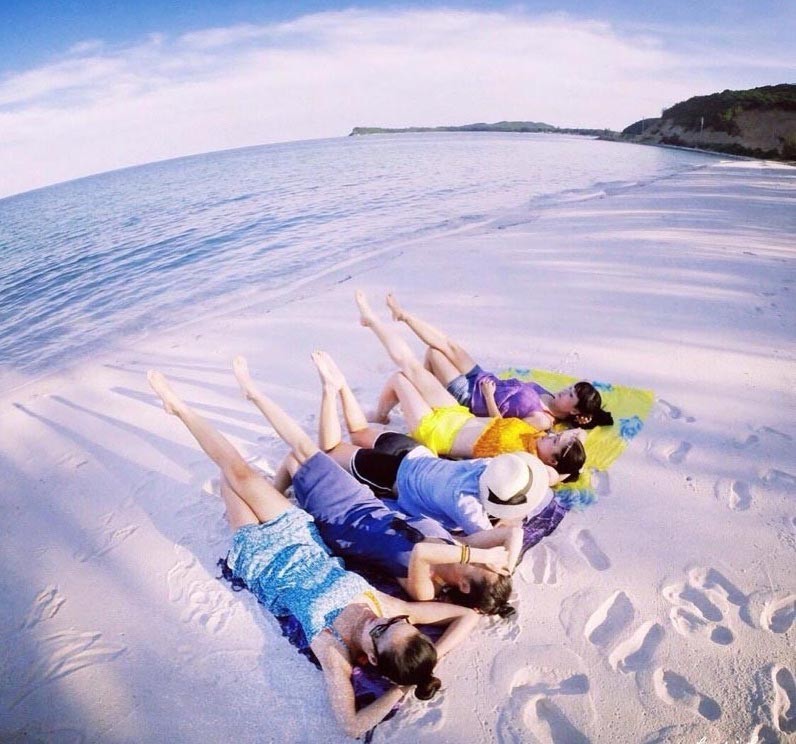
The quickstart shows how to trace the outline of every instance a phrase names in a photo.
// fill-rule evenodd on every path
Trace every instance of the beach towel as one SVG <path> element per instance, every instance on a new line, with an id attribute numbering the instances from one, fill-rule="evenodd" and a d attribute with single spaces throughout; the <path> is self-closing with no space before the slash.
<path id="1" fill-rule="evenodd" d="M 388 691 L 394 684 L 385 678 L 370 664 L 356 664 L 353 668 L 351 679 L 355 694 L 355 702 L 356 710 L 360 710 L 376 700 Z M 317 658 L 309 646 L 301 624 L 293 615 L 275 616 L 282 634 L 299 653 L 321 670 L 321 666 Z M 372 586 L 378 590 L 404 600 L 410 600 L 396 580 L 364 565 L 347 563 L 346 568 L 358 572 Z M 241 591 L 247 588 L 241 579 L 234 577 L 225 558 L 220 558 L 217 563 L 222 575 L 217 578 L 231 582 L 233 591 Z M 437 626 L 424 625 L 417 627 L 433 641 L 437 640 L 445 630 Z M 382 721 L 389 720 L 397 711 L 401 704 L 396 704 Z M 370 730 L 364 738 L 364 742 L 370 742 L 375 728 Z"/>
<path id="2" fill-rule="evenodd" d="M 523 524 L 523 543 L 520 560 L 528 550 L 553 532 L 571 509 L 584 507 L 597 501 L 592 484 L 592 470 L 604 471 L 615 461 L 641 429 L 655 399 L 651 391 L 597 382 L 591 382 L 600 391 L 604 408 L 612 413 L 615 423 L 610 427 L 598 427 L 588 431 L 585 448 L 587 453 L 586 465 L 579 479 L 572 483 L 558 485 L 554 490 L 554 499 L 538 514 L 525 520 Z M 370 665 L 354 666 L 352 677 L 357 711 L 380 697 L 390 688 L 392 683 L 383 677 Z M 558 390 L 582 379 L 548 371 L 519 368 L 509 368 L 500 373 L 500 377 L 512 377 L 535 382 L 550 390 Z M 307 644 L 300 623 L 292 616 L 276 617 L 282 633 L 299 652 L 319 668 L 320 664 Z M 356 570 L 373 586 L 381 591 L 403 599 L 409 599 L 395 580 L 361 565 L 346 565 L 352 570 Z M 422 626 L 421 630 L 435 641 L 443 630 L 435 626 Z M 226 578 L 232 579 L 224 558 L 218 562 Z M 234 590 L 246 588 L 242 583 L 232 580 Z M 393 716 L 400 706 L 396 705 L 384 720 Z M 365 738 L 366 743 L 371 740 L 374 729 Z"/>
<path id="3" fill-rule="evenodd" d="M 542 512 L 526 520 L 523 526 L 524 535 L 521 557 L 530 548 L 552 532 L 558 525 L 570 508 L 554 500 Z M 380 675 L 376 669 L 369 665 L 356 665 L 352 673 L 352 681 L 354 688 L 357 711 L 366 706 L 382 695 L 391 687 L 392 683 Z M 320 669 L 320 664 L 308 645 L 301 625 L 295 617 L 291 616 L 276 617 L 283 636 L 306 658 Z M 410 599 L 395 579 L 380 573 L 364 565 L 347 563 L 346 568 L 356 571 L 366 579 L 371 586 L 383 592 L 408 601 Z M 242 581 L 233 577 L 225 558 L 220 558 L 217 564 L 223 573 L 218 579 L 225 579 L 231 583 L 234 591 L 240 591 L 247 588 Z M 442 634 L 444 629 L 437 626 L 419 626 L 422 631 L 434 641 Z M 397 704 L 384 721 L 392 716 L 398 708 Z"/>
<path id="4" fill-rule="evenodd" d="M 653 391 L 594 381 L 590 381 L 602 396 L 603 408 L 611 412 L 615 423 L 609 427 L 596 427 L 588 431 L 585 444 L 586 454 L 586 463 L 577 481 L 557 485 L 554 489 L 556 499 L 562 504 L 570 508 L 583 508 L 598 500 L 593 485 L 593 471 L 606 471 L 626 448 L 629 442 L 640 432 L 654 402 Z M 503 378 L 516 377 L 523 380 L 535 382 L 548 390 L 556 391 L 578 382 L 581 378 L 544 370 L 521 368 L 508 368 L 498 375 Z M 567 427 L 556 425 L 558 431 Z"/>

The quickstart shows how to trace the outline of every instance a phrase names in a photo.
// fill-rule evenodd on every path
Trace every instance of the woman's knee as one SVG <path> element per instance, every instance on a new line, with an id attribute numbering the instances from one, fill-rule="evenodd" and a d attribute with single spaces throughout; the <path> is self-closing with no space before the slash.
<path id="1" fill-rule="evenodd" d="M 447 353 L 448 359 L 463 373 L 469 372 L 471 368 L 475 365 L 475 361 L 466 349 L 456 342 L 450 341 Z"/>
<path id="2" fill-rule="evenodd" d="M 255 479 L 262 477 L 256 471 L 241 458 L 237 458 L 234 462 L 224 468 L 223 474 L 231 487 L 239 494 L 245 489 L 247 484 L 251 483 Z"/>
<path id="3" fill-rule="evenodd" d="M 401 366 L 401 373 L 405 379 L 408 379 L 410 383 L 417 387 L 421 384 L 425 376 L 429 375 L 429 371 L 420 360 L 415 357 L 411 357 L 404 362 Z"/>
<path id="4" fill-rule="evenodd" d="M 395 373 L 389 378 L 388 383 L 400 402 L 405 395 L 415 393 L 418 391 L 404 372 L 400 371 Z"/>
<path id="5" fill-rule="evenodd" d="M 444 352 L 436 348 L 430 347 L 427 350 L 425 357 L 425 368 L 435 374 L 438 374 L 451 364 L 450 360 Z"/>

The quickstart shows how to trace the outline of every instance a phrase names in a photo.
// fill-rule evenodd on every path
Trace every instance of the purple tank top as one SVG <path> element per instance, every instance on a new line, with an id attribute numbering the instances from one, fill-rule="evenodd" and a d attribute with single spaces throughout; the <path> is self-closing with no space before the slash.
<path id="1" fill-rule="evenodd" d="M 502 379 L 498 378 L 492 373 L 485 372 L 474 379 L 470 408 L 474 415 L 482 417 L 488 416 L 485 400 L 480 389 L 480 382 L 484 379 L 493 379 L 496 385 L 495 396 L 496 403 L 503 418 L 511 417 L 523 418 L 531 415 L 536 412 L 543 410 L 541 395 L 549 392 L 534 382 L 523 381 L 516 378 Z"/>

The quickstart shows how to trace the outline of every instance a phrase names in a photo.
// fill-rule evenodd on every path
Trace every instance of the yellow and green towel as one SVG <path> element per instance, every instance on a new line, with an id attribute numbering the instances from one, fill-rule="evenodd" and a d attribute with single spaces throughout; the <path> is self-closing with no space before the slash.
<path id="1" fill-rule="evenodd" d="M 578 480 L 570 483 L 562 483 L 555 487 L 556 499 L 568 507 L 585 507 L 597 499 L 592 484 L 592 471 L 606 471 L 641 429 L 653 405 L 654 395 L 652 391 L 595 381 L 591 381 L 602 397 L 603 407 L 612 414 L 615 423 L 609 427 L 597 427 L 588 431 L 585 444 L 586 462 Z M 546 389 L 555 392 L 585 378 L 571 376 L 546 370 L 522 368 L 509 368 L 498 374 L 502 378 L 516 378 L 537 383 Z"/>

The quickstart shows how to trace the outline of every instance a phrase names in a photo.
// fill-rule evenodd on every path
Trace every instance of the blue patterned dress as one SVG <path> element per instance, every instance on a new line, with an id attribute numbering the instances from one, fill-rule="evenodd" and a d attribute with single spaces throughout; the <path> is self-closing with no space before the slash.
<path id="1" fill-rule="evenodd" d="M 246 525 L 236 530 L 227 562 L 234 575 L 243 580 L 248 588 L 268 610 L 277 616 L 294 615 L 301 624 L 308 646 L 319 632 L 332 624 L 337 617 L 352 601 L 371 588 L 361 577 L 344 569 L 339 559 L 332 557 L 321 539 L 311 516 L 301 509 L 291 507 L 274 519 L 260 524 Z"/>

